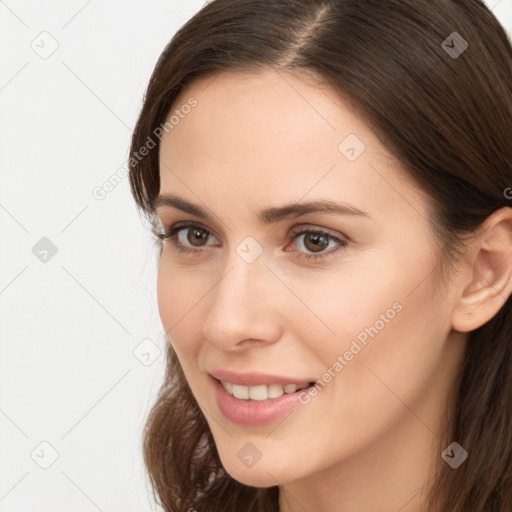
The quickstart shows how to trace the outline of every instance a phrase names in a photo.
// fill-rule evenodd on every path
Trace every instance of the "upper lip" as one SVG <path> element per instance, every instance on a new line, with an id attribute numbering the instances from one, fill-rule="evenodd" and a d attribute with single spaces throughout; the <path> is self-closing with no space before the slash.
<path id="1" fill-rule="evenodd" d="M 239 373 L 228 370 L 219 369 L 208 373 L 216 379 L 234 384 L 248 386 L 279 384 L 283 385 L 290 384 L 308 384 L 315 381 L 311 380 L 299 378 L 281 376 L 263 373 L 250 372 L 244 373 Z"/>

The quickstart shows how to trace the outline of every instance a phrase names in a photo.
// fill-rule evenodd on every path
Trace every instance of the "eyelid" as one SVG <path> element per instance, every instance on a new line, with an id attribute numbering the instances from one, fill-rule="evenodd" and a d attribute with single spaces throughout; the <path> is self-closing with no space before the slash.
<path id="1" fill-rule="evenodd" d="M 340 232 L 334 232 L 328 228 L 321 227 L 314 224 L 299 224 L 301 225 L 295 226 L 288 231 L 287 237 L 292 237 L 299 234 L 304 234 L 304 232 L 312 231 L 322 233 L 330 236 L 334 240 L 338 242 L 352 242 L 351 238 L 345 234 Z M 203 225 L 202 223 L 194 221 L 180 221 L 173 224 L 168 228 L 164 228 L 164 233 L 154 233 L 162 240 L 171 237 L 182 229 L 189 228 L 198 227 L 205 230 L 211 235 L 218 239 L 217 235 L 215 234 L 213 230 Z"/>
<path id="2" fill-rule="evenodd" d="M 213 246 L 211 244 L 196 248 L 190 248 L 177 240 L 178 234 L 183 230 L 198 228 L 206 231 L 209 237 L 217 238 L 213 231 L 200 223 L 195 221 L 181 221 L 173 224 L 168 228 L 164 228 L 164 233 L 157 233 L 157 235 L 163 243 L 167 238 L 174 245 L 176 249 L 179 249 L 183 252 L 187 252 L 199 254 L 207 248 Z"/>
<path id="3" fill-rule="evenodd" d="M 333 239 L 340 242 L 344 241 L 348 242 L 352 240 L 343 233 L 338 232 L 334 232 L 328 228 L 321 227 L 313 224 L 303 224 L 293 228 L 289 232 L 289 236 L 293 236 L 306 231 L 312 231 L 321 233 L 329 235 Z"/>
<path id="4" fill-rule="evenodd" d="M 338 245 L 326 251 L 308 253 L 301 250 L 293 250 L 285 249 L 285 252 L 290 252 L 297 253 L 295 259 L 318 264 L 323 263 L 330 258 L 338 256 L 338 253 L 345 251 L 351 242 L 350 238 L 341 233 L 334 235 L 329 229 L 319 227 L 315 225 L 300 225 L 294 227 L 288 231 L 287 238 L 292 238 L 292 243 L 301 236 L 311 233 L 326 235 L 329 240 L 334 242 Z M 165 230 L 164 234 L 156 235 L 163 240 L 168 238 L 172 243 L 173 247 L 177 254 L 185 256 L 196 257 L 203 257 L 207 251 L 205 248 L 191 248 L 177 240 L 177 234 L 181 231 L 186 229 L 197 228 L 203 229 L 211 236 L 217 237 L 210 229 L 198 222 L 194 221 L 182 221 L 171 225 L 171 227 Z M 211 247 L 207 245 L 202 247 Z"/>
<path id="5" fill-rule="evenodd" d="M 171 238 L 183 229 L 190 228 L 198 228 L 203 229 L 208 232 L 209 235 L 213 236 L 218 239 L 218 238 L 213 230 L 205 226 L 201 223 L 196 221 L 180 221 L 173 223 L 167 228 L 166 228 L 164 223 L 161 221 L 161 225 L 163 229 L 163 232 L 156 232 L 155 235 L 162 240 L 169 239 Z"/>
<path id="6" fill-rule="evenodd" d="M 334 241 L 337 245 L 325 251 L 308 253 L 301 250 L 286 250 L 286 252 L 298 252 L 297 259 L 309 261 L 313 260 L 316 263 L 322 263 L 329 258 L 337 256 L 339 252 L 346 250 L 350 243 L 350 239 L 343 234 L 339 235 L 338 234 L 334 235 L 328 229 L 305 225 L 295 228 L 290 232 L 289 237 L 293 239 L 291 243 L 295 243 L 299 238 L 309 233 L 320 234 L 326 236 L 329 242 Z"/>

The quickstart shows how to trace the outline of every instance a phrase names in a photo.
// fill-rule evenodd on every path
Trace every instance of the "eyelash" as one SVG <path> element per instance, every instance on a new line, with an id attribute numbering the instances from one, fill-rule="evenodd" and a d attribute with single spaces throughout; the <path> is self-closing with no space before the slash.
<path id="1" fill-rule="evenodd" d="M 301 252 L 299 259 L 321 261 L 328 257 L 332 256 L 340 251 L 345 249 L 348 244 L 347 240 L 341 239 L 322 230 L 310 228 L 298 228 L 289 234 L 294 238 L 308 233 L 319 234 L 323 236 L 329 241 L 333 240 L 339 244 L 336 248 L 332 249 L 327 252 L 315 254 L 306 254 L 300 251 L 288 251 L 291 252 Z M 198 224 L 191 222 L 185 222 L 176 224 L 169 228 L 164 230 L 164 233 L 156 234 L 161 240 L 170 239 L 179 254 L 191 254 L 195 256 L 200 256 L 204 249 L 190 249 L 177 240 L 176 236 L 178 232 L 187 228 L 198 228 L 206 231 L 210 236 L 211 234 L 209 230 Z"/>

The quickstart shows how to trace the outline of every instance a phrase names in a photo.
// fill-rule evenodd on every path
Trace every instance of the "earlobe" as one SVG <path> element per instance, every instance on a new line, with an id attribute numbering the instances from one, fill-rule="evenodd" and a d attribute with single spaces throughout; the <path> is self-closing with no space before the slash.
<path id="1" fill-rule="evenodd" d="M 452 312 L 452 329 L 461 332 L 469 332 L 482 326 L 497 314 L 512 292 L 512 209 L 508 207 L 503 207 L 488 217 L 481 227 L 476 233 L 470 249 L 466 255 L 466 262 L 470 267 L 468 273 L 469 277 L 466 281 L 462 282 L 459 296 Z"/>

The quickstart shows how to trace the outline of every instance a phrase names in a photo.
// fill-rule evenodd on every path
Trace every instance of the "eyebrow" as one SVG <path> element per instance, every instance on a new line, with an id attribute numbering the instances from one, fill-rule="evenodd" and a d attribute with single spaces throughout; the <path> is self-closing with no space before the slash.
<path id="1" fill-rule="evenodd" d="M 299 217 L 307 214 L 316 213 L 332 213 L 344 215 L 358 216 L 370 218 L 369 214 L 345 202 L 337 202 L 325 199 L 321 199 L 307 202 L 286 205 L 279 207 L 274 207 L 263 210 L 257 215 L 261 223 L 275 223 L 286 219 Z M 171 207 L 204 219 L 211 219 L 211 216 L 204 209 L 177 196 L 168 194 L 161 194 L 152 203 L 153 210 L 163 207 Z"/>

